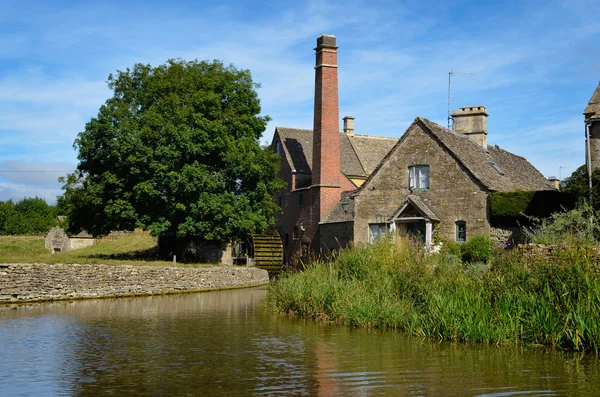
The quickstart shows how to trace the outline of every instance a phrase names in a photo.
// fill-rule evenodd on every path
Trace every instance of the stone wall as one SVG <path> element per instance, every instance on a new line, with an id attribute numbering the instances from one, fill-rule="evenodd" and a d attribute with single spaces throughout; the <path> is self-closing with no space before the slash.
<path id="1" fill-rule="evenodd" d="M 219 266 L 207 268 L 181 268 L 150 266 L 62 264 L 0 264 L 0 303 L 8 303 L 55 300 L 116 297 L 178 293 L 257 286 L 267 284 L 269 280 L 267 271 L 251 267 L 239 267 Z"/>
<path id="2" fill-rule="evenodd" d="M 490 239 L 495 243 L 509 244 L 511 246 L 523 242 L 523 235 L 522 228 L 518 226 L 500 226 L 496 225 L 491 227 L 490 228 Z"/>
<path id="3" fill-rule="evenodd" d="M 329 255 L 334 251 L 347 247 L 354 241 L 353 230 L 354 222 L 339 222 L 337 223 L 331 223 L 321 224 L 320 227 L 321 241 L 325 255 Z"/>

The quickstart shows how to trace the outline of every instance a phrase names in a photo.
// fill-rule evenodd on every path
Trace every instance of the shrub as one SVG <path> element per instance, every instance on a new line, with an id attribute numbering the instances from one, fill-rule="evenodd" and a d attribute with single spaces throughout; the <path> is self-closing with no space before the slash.
<path id="1" fill-rule="evenodd" d="M 600 229 L 599 220 L 595 213 L 594 209 L 588 202 L 582 202 L 573 210 L 566 212 L 553 213 L 551 217 L 544 219 L 534 219 L 535 225 L 530 228 L 525 228 L 524 232 L 529 241 L 533 243 L 540 244 L 560 245 L 597 244 L 600 240 Z"/>
<path id="2" fill-rule="evenodd" d="M 490 259 L 492 251 L 492 245 L 490 239 L 482 235 L 475 235 L 462 245 L 462 257 L 463 261 L 471 263 L 482 262 L 486 263 Z"/>

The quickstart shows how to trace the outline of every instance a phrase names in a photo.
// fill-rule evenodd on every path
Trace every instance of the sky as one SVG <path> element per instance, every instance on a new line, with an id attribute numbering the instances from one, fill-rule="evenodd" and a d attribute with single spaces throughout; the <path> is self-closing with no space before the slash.
<path id="1" fill-rule="evenodd" d="M 482 105 L 488 108 L 488 142 L 525 157 L 546 176 L 565 177 L 585 162 L 583 112 L 600 79 L 600 13 L 597 0 L 493 1 L 292 1 L 61 1 L 0 0 L 0 201 L 37 196 L 53 203 L 62 190 L 57 178 L 75 170 L 78 160 L 73 141 L 112 93 L 106 83 L 108 75 L 140 63 L 157 66 L 171 59 L 219 60 L 251 71 L 254 81 L 261 85 L 258 91 L 263 113 L 272 118 L 260 142 L 269 144 L 276 126 L 312 128 L 316 38 L 325 33 L 337 36 L 340 116 L 355 116 L 355 133 L 399 138 L 418 115 L 447 126 L 449 71 L 474 73 L 452 76 L 451 108 Z"/>

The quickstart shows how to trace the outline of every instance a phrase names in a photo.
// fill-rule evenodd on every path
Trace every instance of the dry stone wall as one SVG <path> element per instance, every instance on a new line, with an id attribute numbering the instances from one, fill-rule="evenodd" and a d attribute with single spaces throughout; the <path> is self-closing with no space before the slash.
<path id="1" fill-rule="evenodd" d="M 38 301 L 133 296 L 178 293 L 257 286 L 267 284 L 269 280 L 267 271 L 251 267 L 241 267 L 219 266 L 208 268 L 182 268 L 146 266 L 68 264 L 0 264 L 0 303 L 29 302 Z"/>

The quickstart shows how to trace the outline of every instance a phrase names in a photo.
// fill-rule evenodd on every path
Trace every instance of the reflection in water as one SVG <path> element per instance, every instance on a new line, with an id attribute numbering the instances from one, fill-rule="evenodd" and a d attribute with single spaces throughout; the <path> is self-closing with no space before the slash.
<path id="1" fill-rule="evenodd" d="M 58 395 L 73 396 L 138 395 L 275 396 L 288 395 L 311 396 L 375 396 L 379 395 L 422 396 L 548 396 L 558 395 L 595 396 L 600 388 L 600 364 L 595 357 L 536 348 L 518 348 L 440 343 L 406 338 L 396 332 L 351 329 L 268 314 L 258 305 L 267 291 L 263 288 L 184 295 L 34 304 L 0 308 L 0 396 Z"/>

